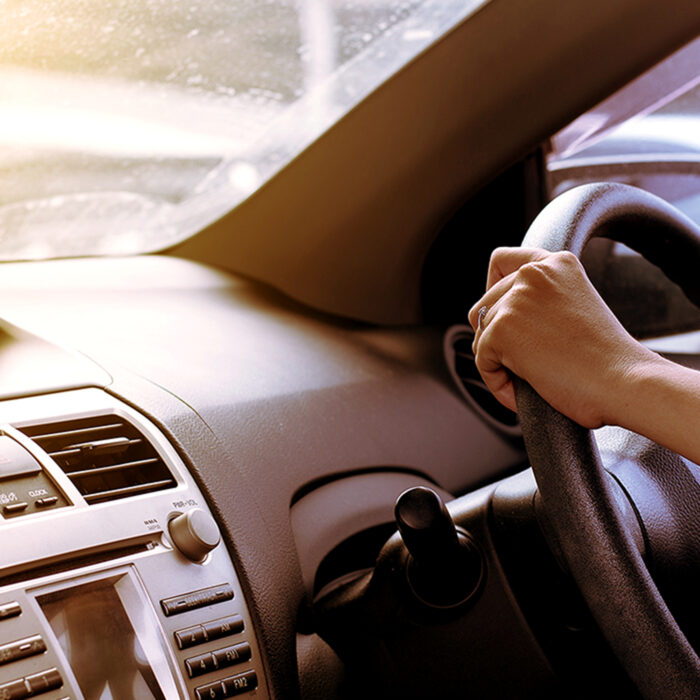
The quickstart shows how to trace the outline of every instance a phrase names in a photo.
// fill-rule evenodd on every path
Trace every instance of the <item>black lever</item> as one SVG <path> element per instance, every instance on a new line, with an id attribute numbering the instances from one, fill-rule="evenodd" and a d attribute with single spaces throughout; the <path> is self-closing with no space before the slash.
<path id="1" fill-rule="evenodd" d="M 401 536 L 410 555 L 407 567 L 408 581 L 415 594 L 428 605 L 439 607 L 451 607 L 465 601 L 473 595 L 478 588 L 483 575 L 483 562 L 479 550 L 467 534 L 458 530 L 445 504 L 436 492 L 426 487 L 414 487 L 402 493 L 395 504 L 395 516 Z"/>

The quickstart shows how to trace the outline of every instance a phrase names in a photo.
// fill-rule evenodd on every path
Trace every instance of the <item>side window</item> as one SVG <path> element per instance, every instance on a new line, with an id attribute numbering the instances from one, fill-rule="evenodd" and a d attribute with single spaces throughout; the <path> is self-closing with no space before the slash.
<path id="1" fill-rule="evenodd" d="M 552 197 L 578 185 L 600 181 L 615 181 L 640 187 L 666 199 L 700 224 L 700 38 L 688 45 L 573 122 L 553 137 L 547 165 L 549 191 Z"/>
<path id="2" fill-rule="evenodd" d="M 547 185 L 550 198 L 579 185 L 602 181 L 614 181 L 642 188 L 665 199 L 700 224 L 700 42 L 698 38 L 578 118 L 551 138 L 547 160 Z M 700 330 L 700 312 L 659 270 L 624 245 L 598 238 L 587 247 L 582 259 L 590 278 L 618 317 L 633 335 L 646 339 L 672 335 L 673 343 L 655 349 L 694 352 L 700 347 L 700 334 L 690 332 Z"/>

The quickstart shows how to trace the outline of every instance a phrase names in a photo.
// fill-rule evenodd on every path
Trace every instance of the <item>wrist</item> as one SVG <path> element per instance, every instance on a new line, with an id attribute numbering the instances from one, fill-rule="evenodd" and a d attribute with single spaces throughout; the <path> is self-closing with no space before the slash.
<path id="1" fill-rule="evenodd" d="M 670 362 L 642 345 L 637 345 L 632 352 L 627 352 L 621 356 L 619 361 L 611 365 L 611 375 L 605 387 L 609 397 L 602 422 L 607 425 L 615 425 L 638 432 L 638 426 L 643 423 L 645 414 L 651 402 L 657 399 L 663 384 L 667 381 Z"/>

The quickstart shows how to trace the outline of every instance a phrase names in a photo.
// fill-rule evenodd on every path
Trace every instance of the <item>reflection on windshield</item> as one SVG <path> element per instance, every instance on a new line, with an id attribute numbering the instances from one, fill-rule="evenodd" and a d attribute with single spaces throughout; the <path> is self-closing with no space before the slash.
<path id="1" fill-rule="evenodd" d="M 95 4 L 83 0 L 27 0 L 3 3 L 0 10 L 5 39 L 0 48 L 0 259 L 21 259 L 71 255 L 129 253 L 162 249 L 186 237 L 240 202 L 386 78 L 480 5 L 483 0 L 266 0 L 106 0 Z"/>

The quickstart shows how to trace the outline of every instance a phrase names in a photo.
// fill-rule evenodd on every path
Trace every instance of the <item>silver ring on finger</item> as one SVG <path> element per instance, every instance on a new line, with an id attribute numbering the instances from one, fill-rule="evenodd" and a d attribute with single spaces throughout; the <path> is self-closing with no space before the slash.
<path id="1" fill-rule="evenodd" d="M 478 311 L 478 321 L 477 326 L 479 330 L 484 330 L 484 318 L 488 312 L 488 308 L 485 304 L 484 306 L 480 307 Z"/>

